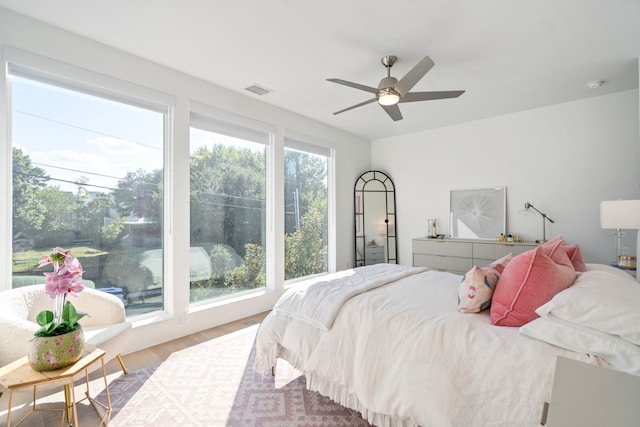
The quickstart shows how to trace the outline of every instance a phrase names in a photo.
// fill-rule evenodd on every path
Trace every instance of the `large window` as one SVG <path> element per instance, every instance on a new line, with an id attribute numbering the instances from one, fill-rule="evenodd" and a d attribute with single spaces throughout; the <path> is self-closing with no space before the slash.
<path id="1" fill-rule="evenodd" d="M 190 264 L 191 268 L 190 289 L 190 301 L 194 302 L 212 299 L 247 291 L 265 286 L 266 190 L 266 150 L 271 136 L 269 132 L 258 130 L 205 117 L 194 113 L 191 118 L 190 143 Z"/>
<path id="2" fill-rule="evenodd" d="M 79 91 L 65 88 L 50 81 L 28 78 L 14 72 L 10 77 L 11 91 L 12 169 L 13 287 L 44 281 L 43 271 L 37 268 L 41 256 L 57 246 L 69 249 L 83 264 L 85 284 L 117 295 L 123 299 L 129 316 L 157 310 L 163 308 L 163 191 L 164 133 L 167 110 L 140 107 L 144 103 L 119 100 L 98 91 Z"/>
<path id="3" fill-rule="evenodd" d="M 11 276 L 13 288 L 43 282 L 50 267 L 38 268 L 42 256 L 58 246 L 67 249 L 83 264 L 85 285 L 121 297 L 129 317 L 165 312 L 180 320 L 185 312 L 202 310 L 239 299 L 259 302 L 266 286 L 281 290 L 285 281 L 298 279 L 335 270 L 331 192 L 333 155 L 328 142 L 189 99 L 189 103 L 176 103 L 176 96 L 189 97 L 186 93 L 165 92 L 11 49 L 6 56 L 8 117 L 11 169 L 2 178 L 10 189 L 6 226 L 12 226 Z"/>
<path id="4" fill-rule="evenodd" d="M 328 169 L 329 149 L 317 146 L 289 137 L 285 137 L 284 179 L 285 249 L 285 279 L 293 279 L 320 273 L 328 272 L 328 261 L 327 257 L 328 245 Z"/>

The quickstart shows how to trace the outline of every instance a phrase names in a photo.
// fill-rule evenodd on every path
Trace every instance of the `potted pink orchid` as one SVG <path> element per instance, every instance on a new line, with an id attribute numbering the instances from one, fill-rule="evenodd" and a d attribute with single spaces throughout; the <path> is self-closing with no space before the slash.
<path id="1" fill-rule="evenodd" d="M 78 259 L 71 256 L 70 251 L 56 246 L 51 254 L 44 254 L 38 268 L 53 264 L 54 268 L 53 272 L 45 272 L 46 282 L 45 291 L 54 301 L 54 312 L 46 310 L 39 313 L 36 320 L 41 327 L 34 335 L 38 337 L 47 337 L 61 335 L 81 328 L 78 321 L 87 314 L 80 312 L 66 299 L 68 295 L 76 296 L 84 289 L 84 285 L 81 281 L 83 272 L 82 267 Z"/>
<path id="2" fill-rule="evenodd" d="M 32 367 L 39 371 L 58 369 L 71 364 L 78 360 L 82 354 L 84 347 L 84 338 L 81 326 L 78 321 L 88 314 L 75 309 L 71 302 L 66 300 L 68 295 L 77 296 L 84 288 L 82 281 L 83 269 L 78 259 L 71 256 L 70 251 L 56 246 L 51 254 L 44 254 L 38 268 L 53 264 L 53 272 L 45 272 L 46 281 L 45 291 L 54 301 L 54 311 L 47 310 L 40 312 L 37 316 L 36 320 L 40 327 L 34 334 L 34 339 L 30 342 L 28 358 Z"/>

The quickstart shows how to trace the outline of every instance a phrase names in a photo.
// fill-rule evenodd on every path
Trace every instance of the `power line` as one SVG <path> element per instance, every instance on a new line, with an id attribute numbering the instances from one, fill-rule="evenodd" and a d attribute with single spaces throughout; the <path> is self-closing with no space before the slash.
<path id="1" fill-rule="evenodd" d="M 14 112 L 22 114 L 61 125 L 88 132 L 99 135 L 117 139 L 123 141 L 130 142 L 138 145 L 147 147 L 156 150 L 162 150 L 162 147 L 158 147 L 143 143 L 138 141 L 134 141 L 114 135 L 83 127 L 60 121 L 49 118 L 17 109 L 13 109 Z"/>
<path id="2" fill-rule="evenodd" d="M 202 196 L 223 197 L 223 198 L 236 199 L 252 202 L 264 203 L 265 199 L 261 198 L 242 196 L 236 196 L 228 194 L 222 193 L 215 193 L 203 190 L 192 189 L 191 192 Z"/>
<path id="3" fill-rule="evenodd" d="M 242 209 L 253 210 L 262 211 L 264 207 L 254 207 L 238 205 L 229 204 L 205 201 L 200 201 L 199 203 L 203 205 L 217 206 L 220 207 L 228 207 Z"/>
<path id="4" fill-rule="evenodd" d="M 100 176 L 108 178 L 117 179 L 119 180 L 123 178 L 104 174 L 102 174 L 76 169 L 69 168 L 42 163 L 32 162 L 32 164 L 46 167 L 65 170 L 89 175 Z"/>
<path id="5" fill-rule="evenodd" d="M 48 178 L 50 179 L 48 180 L 61 182 L 74 184 L 79 186 L 88 187 L 92 187 L 106 189 L 111 191 L 115 191 L 118 190 L 111 187 L 110 187 L 98 185 L 86 183 L 83 183 L 75 181 L 61 179 L 53 178 Z"/>

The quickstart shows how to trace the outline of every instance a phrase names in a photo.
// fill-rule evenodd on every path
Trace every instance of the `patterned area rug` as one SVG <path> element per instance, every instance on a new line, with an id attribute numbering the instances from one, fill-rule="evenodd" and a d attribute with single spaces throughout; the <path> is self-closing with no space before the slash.
<path id="1" fill-rule="evenodd" d="M 161 364 L 124 375 L 120 372 L 108 375 L 110 396 L 112 405 L 111 427 L 219 427 L 289 427 L 370 426 L 357 412 L 346 408 L 317 393 L 305 389 L 305 377 L 285 361 L 279 359 L 275 379 L 271 375 L 263 376 L 253 372 L 252 367 L 255 354 L 254 341 L 259 324 L 177 352 Z M 27 418 L 21 427 L 47 427 L 61 424 L 60 412 L 40 412 Z M 79 425 L 98 426 L 100 422 L 92 406 L 86 400 L 78 405 Z M 15 403 L 12 424 L 29 411 L 32 393 L 18 393 Z M 38 399 L 40 408 L 59 408 L 64 399 L 62 391 Z M 106 402 L 103 379 L 91 380 L 91 394 L 102 402 Z M 7 392 L 0 399 L 0 426 L 6 423 Z M 83 397 L 85 389 L 82 381 L 76 384 L 76 399 Z"/>
<path id="2" fill-rule="evenodd" d="M 209 341 L 173 354 L 169 359 L 154 368 L 142 370 L 118 377 L 109 386 L 113 410 L 110 427 L 165 426 L 302 427 L 321 426 L 369 426 L 359 413 L 340 406 L 327 398 L 305 388 L 305 377 L 287 363 L 279 359 L 275 378 L 254 373 L 252 367 L 255 350 L 253 344 L 258 325 Z"/>

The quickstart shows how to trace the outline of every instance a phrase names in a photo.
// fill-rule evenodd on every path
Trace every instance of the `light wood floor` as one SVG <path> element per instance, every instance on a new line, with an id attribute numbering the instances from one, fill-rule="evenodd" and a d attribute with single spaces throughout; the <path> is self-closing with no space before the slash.
<path id="1" fill-rule="evenodd" d="M 243 329 L 261 322 L 269 312 L 265 312 L 216 327 L 215 327 L 171 341 L 129 354 L 123 356 L 127 369 L 131 372 L 156 365 L 167 359 L 172 353 L 201 343 L 211 339 L 223 336 L 229 333 Z M 116 360 L 112 360 L 107 363 L 106 367 L 108 373 L 112 373 L 121 369 Z"/>
<path id="2" fill-rule="evenodd" d="M 260 323 L 269 312 L 265 312 L 209 329 L 123 356 L 126 365 L 130 373 L 143 368 L 155 366 L 168 358 L 173 353 L 201 343 Z M 51 412 L 38 412 L 26 419 L 21 427 L 40 427 L 49 425 L 52 418 L 58 426 L 58 413 L 50 416 Z M 18 412 L 13 414 L 16 418 L 11 418 L 17 420 L 28 411 L 32 397 L 31 393 L 17 393 L 13 403 L 14 411 L 19 407 Z M 49 404 L 59 408 L 59 402 L 64 402 L 64 396 L 62 391 L 53 388 L 49 391 L 40 392 L 38 399 L 40 404 Z M 86 403 L 79 407 L 78 424 L 83 425 L 97 425 L 95 412 Z M 0 425 L 4 425 L 6 421 L 6 409 L 8 393 L 4 393 L 0 398 Z M 119 363 L 115 359 L 108 362 L 106 366 L 107 375 L 115 374 L 117 376 L 122 375 Z M 98 381 L 101 387 L 102 375 L 99 369 L 90 374 L 90 378 Z M 84 385 L 78 381 L 78 394 L 84 393 Z"/>

